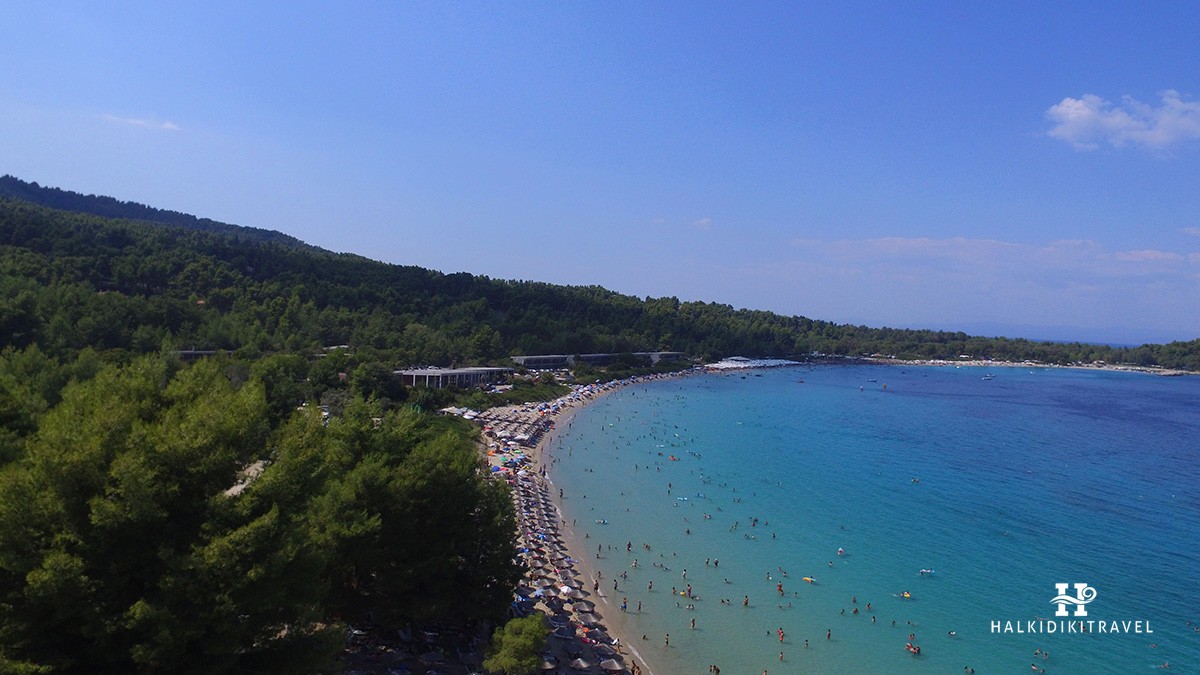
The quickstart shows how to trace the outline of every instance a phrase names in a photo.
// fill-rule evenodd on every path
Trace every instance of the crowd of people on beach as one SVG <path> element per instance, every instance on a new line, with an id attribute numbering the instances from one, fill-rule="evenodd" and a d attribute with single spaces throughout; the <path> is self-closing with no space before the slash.
<path id="1" fill-rule="evenodd" d="M 513 604 L 513 614 L 543 613 L 552 628 L 548 649 L 543 655 L 543 671 L 554 672 L 567 668 L 579 672 L 601 671 L 641 675 L 643 668 L 632 655 L 627 655 L 619 640 L 609 634 L 594 600 L 603 598 L 600 574 L 593 578 L 589 591 L 577 559 L 571 556 L 560 528 L 566 526 L 546 477 L 548 458 L 541 453 L 543 435 L 552 429 L 559 414 L 601 394 L 646 378 L 575 387 L 570 395 L 552 402 L 491 409 L 474 418 L 483 425 L 489 459 L 494 475 L 503 476 L 511 485 L 518 521 L 518 552 L 525 574 Z M 627 599 L 621 606 L 622 611 L 628 611 Z M 618 582 L 613 578 L 614 592 Z"/>

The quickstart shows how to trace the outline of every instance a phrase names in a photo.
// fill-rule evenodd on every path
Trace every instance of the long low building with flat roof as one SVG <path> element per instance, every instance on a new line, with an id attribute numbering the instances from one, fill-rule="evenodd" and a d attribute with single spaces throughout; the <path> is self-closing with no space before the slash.
<path id="1" fill-rule="evenodd" d="M 536 369 L 563 368 L 572 366 L 578 361 L 595 366 L 605 365 L 613 361 L 619 354 L 615 353 L 596 353 L 594 354 L 566 355 L 524 355 L 511 357 L 514 362 L 524 367 Z M 636 352 L 631 354 L 653 364 L 663 361 L 683 360 L 684 354 L 680 352 Z"/>
<path id="2" fill-rule="evenodd" d="M 407 386 L 424 386 L 438 389 L 447 387 L 466 388 L 474 387 L 483 384 L 501 381 L 514 372 L 512 368 L 493 367 L 451 368 L 430 368 L 399 370 L 393 373 L 400 378 L 402 383 Z"/>

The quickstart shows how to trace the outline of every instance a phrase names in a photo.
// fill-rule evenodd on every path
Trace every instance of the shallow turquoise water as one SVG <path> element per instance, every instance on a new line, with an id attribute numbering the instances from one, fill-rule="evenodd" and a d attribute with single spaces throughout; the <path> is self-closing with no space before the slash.
<path id="1" fill-rule="evenodd" d="M 1195 601 L 1200 570 L 1200 379 L 1089 371 L 1002 368 L 988 381 L 979 368 L 832 366 L 697 376 L 628 387 L 589 405 L 564 424 L 553 446 L 551 478 L 565 493 L 564 508 L 603 574 L 601 611 L 629 634 L 655 674 L 702 673 L 715 663 L 726 673 L 794 672 L 957 673 L 970 664 L 978 673 L 1029 672 L 1031 662 L 1051 673 L 1132 672 L 1170 661 L 1173 672 L 1200 672 L 1200 637 L 1187 622 L 1200 623 Z M 1055 583 L 1084 582 L 1098 590 L 1087 619 L 1150 621 L 1149 634 L 995 634 L 991 622 L 1054 617 Z M 911 632 L 923 653 L 915 658 L 903 649 Z M 693 599 L 670 593 L 692 584 Z M 628 598 L 629 613 L 619 613 L 620 598 Z M 611 579 L 627 574 L 614 593 Z"/>

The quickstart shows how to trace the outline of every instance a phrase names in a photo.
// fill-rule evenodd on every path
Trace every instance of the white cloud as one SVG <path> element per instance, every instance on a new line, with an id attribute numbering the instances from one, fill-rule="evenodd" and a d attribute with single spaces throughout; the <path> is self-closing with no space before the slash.
<path id="1" fill-rule="evenodd" d="M 1155 250 L 1137 250 L 1135 251 L 1129 251 L 1119 252 L 1114 255 L 1115 259 L 1123 261 L 1142 262 L 1164 262 L 1169 263 L 1186 261 L 1187 257 L 1180 254 Z"/>
<path id="2" fill-rule="evenodd" d="M 706 217 L 692 222 L 692 226 L 703 230 L 707 230 L 711 229 L 713 222 L 711 218 Z"/>
<path id="3" fill-rule="evenodd" d="M 1118 148 L 1130 145 L 1156 149 L 1160 149 L 1189 140 L 1200 139 L 1200 102 L 1184 100 L 1177 91 L 1167 90 L 1160 93 L 1161 105 L 1157 106 L 1143 103 L 1127 96 L 1117 105 L 1094 94 L 1085 94 L 1080 99 L 1068 97 L 1046 110 L 1046 117 L 1055 124 L 1046 135 L 1066 142 L 1081 150 L 1092 150 L 1104 142 Z"/>
<path id="4" fill-rule="evenodd" d="M 1200 227 L 1186 227 L 1181 229 L 1183 233 L 1191 235 L 1200 236 Z"/>
<path id="5" fill-rule="evenodd" d="M 145 119 L 135 118 L 124 118 L 115 116 L 110 114 L 105 114 L 104 119 L 111 122 L 126 124 L 145 128 L 168 131 L 179 131 L 181 128 L 172 122 L 168 121 L 159 122 Z"/>

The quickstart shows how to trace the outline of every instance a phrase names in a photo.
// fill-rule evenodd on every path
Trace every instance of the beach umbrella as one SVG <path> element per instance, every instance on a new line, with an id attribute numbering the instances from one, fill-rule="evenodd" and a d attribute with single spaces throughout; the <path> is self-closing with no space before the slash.
<path id="1" fill-rule="evenodd" d="M 598 617 L 593 614 L 585 612 L 578 614 L 578 621 L 586 626 L 596 626 L 599 622 Z"/>
<path id="2" fill-rule="evenodd" d="M 604 670 L 609 671 L 621 671 L 625 669 L 623 665 L 612 659 L 607 659 L 600 662 L 599 666 Z"/>
<path id="3" fill-rule="evenodd" d="M 543 660 L 541 666 L 541 670 L 546 671 L 553 670 L 557 668 L 557 664 L 552 662 L 548 660 Z"/>
<path id="4" fill-rule="evenodd" d="M 584 593 L 578 589 L 571 589 L 563 594 L 569 598 L 576 599 L 580 599 L 585 597 Z"/>
<path id="5" fill-rule="evenodd" d="M 591 668 L 591 664 L 585 661 L 581 658 L 576 658 L 569 664 L 572 669 L 581 670 L 586 670 Z"/>

